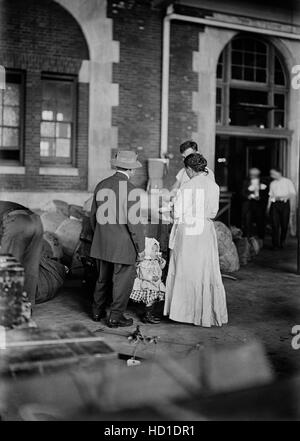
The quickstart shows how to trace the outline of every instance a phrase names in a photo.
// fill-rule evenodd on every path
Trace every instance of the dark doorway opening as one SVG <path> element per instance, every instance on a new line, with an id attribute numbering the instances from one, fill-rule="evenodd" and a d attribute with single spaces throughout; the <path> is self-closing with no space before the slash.
<path id="1" fill-rule="evenodd" d="M 256 167 L 260 169 L 262 178 L 267 185 L 270 181 L 269 172 L 272 167 L 279 167 L 284 169 L 286 152 L 286 140 L 274 138 L 251 138 L 247 137 L 218 135 L 216 139 L 215 173 L 216 181 L 223 191 L 232 192 L 231 224 L 241 227 L 241 213 L 242 197 L 241 193 L 244 181 L 247 177 L 248 171 L 251 167 Z"/>

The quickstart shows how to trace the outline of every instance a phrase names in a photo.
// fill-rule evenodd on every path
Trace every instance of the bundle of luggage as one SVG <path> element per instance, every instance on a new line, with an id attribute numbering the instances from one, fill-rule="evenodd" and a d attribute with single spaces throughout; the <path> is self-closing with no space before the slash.
<path id="1" fill-rule="evenodd" d="M 95 269 L 93 260 L 89 257 L 93 234 L 90 222 L 90 215 L 91 201 L 89 201 L 83 207 L 76 205 L 70 205 L 66 202 L 59 200 L 53 200 L 45 205 L 39 213 L 43 224 L 44 232 L 44 239 L 43 256 L 68 266 L 72 277 L 78 277 L 84 280 L 89 280 L 93 277 Z"/>

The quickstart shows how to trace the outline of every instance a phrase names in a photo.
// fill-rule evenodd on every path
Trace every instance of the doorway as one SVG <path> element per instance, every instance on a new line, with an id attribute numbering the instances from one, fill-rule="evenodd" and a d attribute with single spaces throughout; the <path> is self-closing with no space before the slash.
<path id="1" fill-rule="evenodd" d="M 232 193 L 232 201 L 231 216 L 232 224 L 241 227 L 241 214 L 242 196 L 241 192 L 244 180 L 247 178 L 248 170 L 252 167 L 260 168 L 262 178 L 267 185 L 270 181 L 269 172 L 272 167 L 281 167 L 284 171 L 286 160 L 286 147 L 287 143 L 286 139 L 272 138 L 254 138 L 248 137 L 217 135 L 216 140 L 215 171 L 216 181 L 223 191 L 227 191 Z"/>

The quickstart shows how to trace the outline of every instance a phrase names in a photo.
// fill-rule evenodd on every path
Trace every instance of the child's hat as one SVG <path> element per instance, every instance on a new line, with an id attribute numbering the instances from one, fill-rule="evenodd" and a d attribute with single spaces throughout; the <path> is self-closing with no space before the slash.
<path id="1" fill-rule="evenodd" d="M 149 258 L 151 254 L 153 245 L 156 244 L 158 247 L 158 251 L 160 247 L 160 246 L 159 242 L 154 238 L 150 238 L 146 237 L 145 240 L 145 258 Z"/>

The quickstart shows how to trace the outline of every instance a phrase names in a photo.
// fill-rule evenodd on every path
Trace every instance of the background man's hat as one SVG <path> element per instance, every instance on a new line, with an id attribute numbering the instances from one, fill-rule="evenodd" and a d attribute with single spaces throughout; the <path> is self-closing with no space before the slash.
<path id="1" fill-rule="evenodd" d="M 137 159 L 137 155 L 134 151 L 122 150 L 117 152 L 114 158 L 113 160 L 112 158 L 111 164 L 112 166 L 117 167 L 123 168 L 128 170 L 135 169 L 142 167 L 142 165 Z"/>

